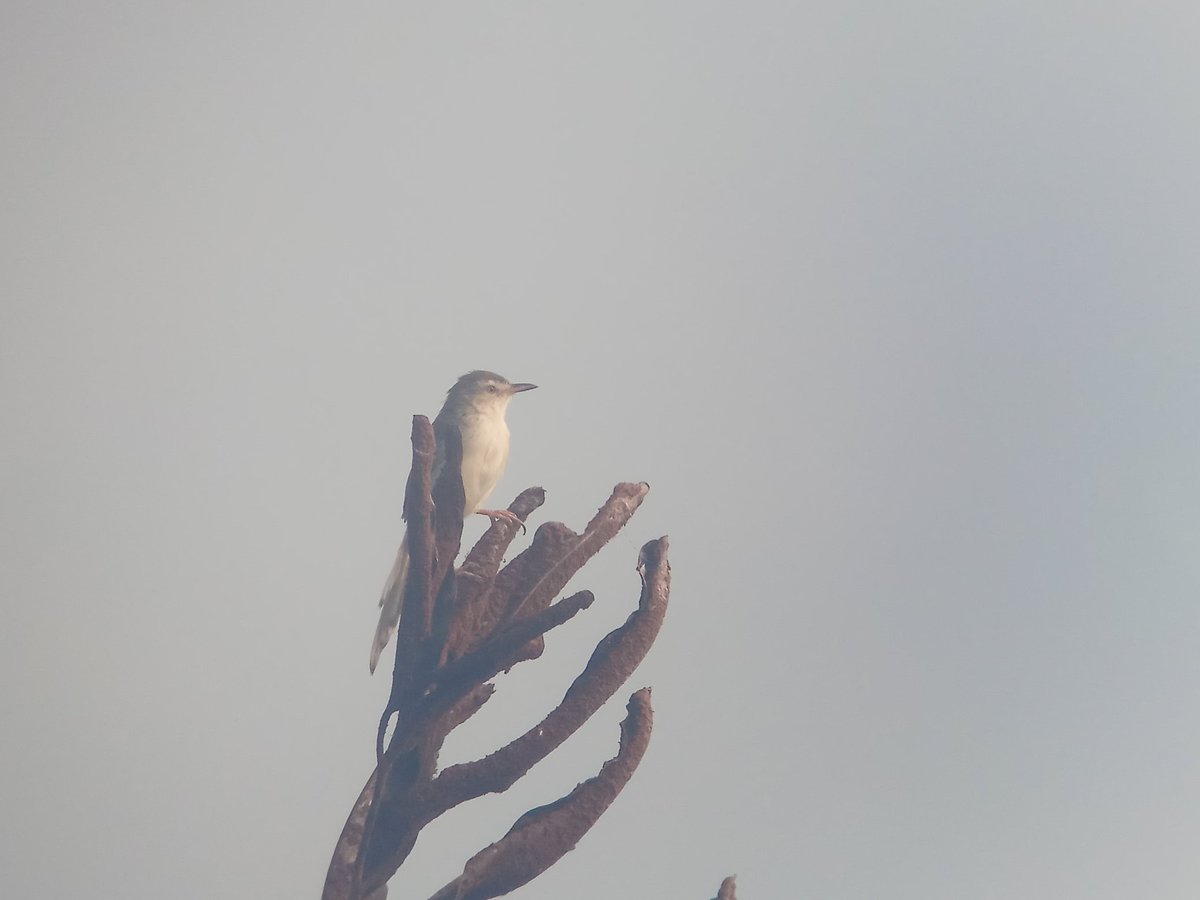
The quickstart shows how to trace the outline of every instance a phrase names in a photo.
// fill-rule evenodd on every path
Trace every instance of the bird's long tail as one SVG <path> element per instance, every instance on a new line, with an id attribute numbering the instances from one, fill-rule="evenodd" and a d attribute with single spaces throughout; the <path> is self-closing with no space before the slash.
<path id="1" fill-rule="evenodd" d="M 406 533 L 398 550 L 395 562 L 383 590 L 380 601 L 381 611 L 371 650 L 369 665 L 371 673 L 375 671 L 380 655 L 396 630 L 401 610 L 407 576 L 409 557 Z"/>

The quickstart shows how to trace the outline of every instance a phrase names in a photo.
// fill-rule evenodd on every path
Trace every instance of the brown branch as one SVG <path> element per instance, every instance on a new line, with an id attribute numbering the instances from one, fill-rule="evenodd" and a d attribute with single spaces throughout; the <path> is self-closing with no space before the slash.
<path id="1" fill-rule="evenodd" d="M 417 650 L 424 637 L 422 625 L 429 618 L 430 598 L 429 584 L 434 550 L 433 530 L 432 470 L 436 454 L 436 442 L 432 426 L 427 416 L 415 415 L 412 420 L 411 441 L 413 449 L 413 460 L 406 486 L 403 508 L 409 561 L 407 578 L 395 640 L 397 650 L 389 699 L 380 727 L 380 742 L 389 715 L 413 679 L 418 658 Z M 323 897 L 329 900 L 360 897 L 363 837 L 368 830 L 375 811 L 373 801 L 379 786 L 379 770 L 372 773 L 354 805 L 337 843 L 328 873 Z"/>
<path id="2" fill-rule="evenodd" d="M 521 608 L 542 609 L 561 590 L 575 573 L 611 539 L 631 518 L 649 491 L 649 485 L 645 483 L 620 483 L 614 489 L 613 493 L 588 524 L 583 533 L 565 557 L 544 573 L 539 581 L 512 614 L 519 615 Z"/>
<path id="3" fill-rule="evenodd" d="M 518 616 L 528 616 L 543 610 L 581 567 L 622 528 L 639 506 L 649 489 L 647 484 L 622 483 L 616 486 L 611 496 L 589 523 L 583 534 L 579 535 L 560 523 L 548 523 L 539 528 L 530 547 L 518 556 L 486 585 L 483 578 L 473 578 L 473 586 L 464 590 L 454 622 L 450 627 L 441 659 L 444 663 L 475 649 L 502 623 Z M 477 562 L 473 550 L 460 574 L 475 575 L 478 569 L 468 568 Z M 525 659 L 538 654 L 530 652 Z"/>
<path id="4" fill-rule="evenodd" d="M 438 813 L 482 794 L 506 790 L 530 768 L 563 742 L 615 693 L 645 656 L 657 635 L 665 615 L 669 596 L 670 568 L 667 559 L 667 537 L 644 544 L 638 562 L 644 583 L 638 607 L 622 625 L 600 641 L 586 667 L 568 689 L 559 705 L 536 726 L 486 758 L 448 768 L 433 782 L 427 802 Z"/>
<path id="5" fill-rule="evenodd" d="M 524 814 L 501 839 L 478 853 L 468 861 L 461 875 L 435 894 L 430 900 L 486 900 L 509 893 L 542 873 L 572 849 L 611 804 L 633 774 L 648 745 L 652 728 L 652 713 L 648 688 L 643 688 L 630 697 L 627 716 L 621 725 L 621 739 L 618 754 L 603 765 L 598 775 L 583 782 L 562 799 Z"/>
<path id="6" fill-rule="evenodd" d="M 411 731 L 417 731 L 424 727 L 426 722 L 435 720 L 481 683 L 510 668 L 522 659 L 523 649 L 533 641 L 541 640 L 545 633 L 565 623 L 594 602 L 594 595 L 589 591 L 581 591 L 555 604 L 537 616 L 517 623 L 503 631 L 477 651 L 440 667 L 431 677 L 418 704 L 406 709 L 410 718 L 405 727 Z M 384 730 L 390 715 L 390 708 L 380 722 L 377 737 L 377 759 L 385 756 L 381 748 Z M 446 732 L 461 724 L 456 722 Z"/>
<path id="7" fill-rule="evenodd" d="M 403 809 L 388 823 L 396 848 L 384 859 L 368 861 L 368 873 L 364 875 L 364 885 L 381 884 L 400 866 L 423 826 L 453 807 L 487 793 L 504 791 L 570 736 L 616 692 L 648 652 L 665 616 L 669 595 L 670 570 L 667 558 L 667 538 L 646 543 L 639 558 L 639 570 L 644 581 L 638 608 L 623 624 L 600 641 L 583 673 L 578 676 L 567 691 L 562 702 L 534 728 L 484 759 L 449 767 L 424 788 L 419 786 L 397 806 Z"/>
<path id="8" fill-rule="evenodd" d="M 324 900 L 359 900 L 384 896 L 386 882 L 409 855 L 422 828 L 445 811 L 473 797 L 506 789 L 574 732 L 614 694 L 645 655 L 662 625 L 670 589 L 666 538 L 644 545 L 638 567 L 643 582 L 639 605 L 624 624 L 602 640 L 557 707 L 535 728 L 483 759 L 449 768 L 436 777 L 438 755 L 448 734 L 472 716 L 492 696 L 494 675 L 541 653 L 545 633 L 592 605 L 593 595 L 585 590 L 551 604 L 573 576 L 632 516 L 649 490 L 646 484 L 620 483 L 580 535 L 558 522 L 541 526 L 528 548 L 500 571 L 500 563 L 519 526 L 510 521 L 497 520 L 468 554 L 458 573 L 452 567 L 461 542 L 463 498 L 462 479 L 440 477 L 431 485 L 434 454 L 445 454 L 447 471 L 460 472 L 461 444 L 453 434 L 437 449 L 428 419 L 413 417 L 414 462 L 405 497 L 410 565 L 397 639 L 397 659 L 387 708 L 379 726 L 378 764 L 344 826 L 327 876 Z M 622 753 L 565 799 L 523 816 L 506 837 L 470 862 L 463 876 L 480 871 L 489 885 L 523 884 L 568 851 L 620 791 L 645 747 L 635 753 L 639 703 L 645 702 L 645 739 L 649 732 L 648 692 L 634 695 L 623 731 Z M 509 508 L 522 521 L 544 502 L 544 491 L 534 488 L 521 493 Z M 386 752 L 381 743 L 391 712 L 400 713 Z M 567 835 L 555 844 L 552 834 Z"/>
<path id="9" fill-rule="evenodd" d="M 713 900 L 736 900 L 736 886 L 735 882 L 736 876 L 728 876 L 722 882 L 717 895 Z"/>
<path id="10" fill-rule="evenodd" d="M 373 771 L 355 803 L 340 836 L 333 855 L 322 894 L 323 900 L 345 900 L 360 896 L 357 886 L 359 871 L 358 862 L 365 826 L 375 791 L 376 775 Z"/>
<path id="11" fill-rule="evenodd" d="M 532 588 L 545 570 L 555 564 L 569 551 L 572 540 L 577 539 L 577 535 L 561 523 L 551 522 L 538 528 L 530 545 L 492 578 L 486 590 L 478 591 L 469 599 L 461 598 L 459 611 L 449 629 L 443 657 L 445 661 L 453 660 L 477 648 L 495 629 L 504 617 L 505 608 L 513 596 L 522 596 Z"/>
<path id="12" fill-rule="evenodd" d="M 430 620 L 432 597 L 429 589 L 434 556 L 432 480 L 432 469 L 436 453 L 436 444 L 432 426 L 425 416 L 414 416 L 412 429 L 413 463 L 406 489 L 404 511 L 409 562 L 401 613 L 396 634 L 396 653 L 391 694 L 397 698 L 403 695 L 415 676 L 419 647 L 427 635 L 425 624 Z"/>
<path id="13" fill-rule="evenodd" d="M 503 556 L 519 530 L 515 524 L 503 519 L 497 519 L 467 555 L 458 571 L 461 581 L 465 576 L 470 586 L 460 586 L 459 596 L 466 600 L 472 599 L 492 584 L 497 576 Z M 532 512 L 545 503 L 545 492 L 540 486 L 523 490 L 508 508 L 524 523 Z"/>
<path id="14" fill-rule="evenodd" d="M 484 759 L 449 767 L 427 785 L 413 784 L 413 791 L 391 805 L 386 827 L 392 847 L 381 857 L 371 851 L 364 870 L 363 884 L 369 887 L 381 884 L 402 864 L 422 827 L 453 807 L 487 793 L 503 792 L 570 736 L 616 692 L 648 652 L 665 616 L 669 594 L 670 571 L 667 559 L 667 538 L 646 543 L 639 557 L 639 571 L 644 581 L 638 607 L 621 626 L 599 642 L 586 668 L 569 687 L 562 702 L 535 727 Z"/>
<path id="15" fill-rule="evenodd" d="M 595 600 L 592 592 L 584 590 L 562 600 L 535 616 L 513 624 L 476 651 L 447 664 L 437 674 L 427 702 L 432 705 L 444 704 L 438 693 L 453 692 L 464 684 L 486 680 L 509 668 L 515 663 L 517 654 L 529 642 L 573 618 L 577 613 L 590 607 Z"/>

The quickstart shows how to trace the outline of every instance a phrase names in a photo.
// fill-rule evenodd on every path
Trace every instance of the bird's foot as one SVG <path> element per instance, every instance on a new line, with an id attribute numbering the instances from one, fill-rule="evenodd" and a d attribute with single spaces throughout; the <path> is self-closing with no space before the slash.
<path id="1" fill-rule="evenodd" d="M 507 521 L 520 527 L 522 533 L 526 533 L 526 527 L 524 522 L 514 513 L 506 509 L 482 509 L 476 511 L 476 514 L 487 516 L 493 525 L 498 520 Z"/>

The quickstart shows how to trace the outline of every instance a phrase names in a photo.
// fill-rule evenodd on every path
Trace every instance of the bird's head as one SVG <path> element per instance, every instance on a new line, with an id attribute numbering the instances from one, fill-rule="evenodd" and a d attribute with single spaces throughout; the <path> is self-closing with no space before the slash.
<path id="1" fill-rule="evenodd" d="M 536 385 L 528 383 L 512 383 L 502 376 L 490 371 L 476 370 L 461 376 L 447 394 L 447 405 L 461 409 L 470 408 L 481 414 L 491 411 L 499 411 L 502 415 L 512 397 L 517 393 L 534 389 Z"/>

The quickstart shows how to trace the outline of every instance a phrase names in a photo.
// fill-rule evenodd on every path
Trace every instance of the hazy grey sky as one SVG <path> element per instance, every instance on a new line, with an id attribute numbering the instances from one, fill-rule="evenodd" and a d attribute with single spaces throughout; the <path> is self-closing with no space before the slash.
<path id="1" fill-rule="evenodd" d="M 597 591 L 594 609 L 550 639 L 545 659 L 518 669 L 442 761 L 470 759 L 523 731 L 559 698 L 598 638 L 626 617 L 637 597 L 636 547 L 665 532 L 673 541 L 674 601 L 661 639 L 621 696 L 510 794 L 461 808 L 425 833 L 392 896 L 427 897 L 526 809 L 561 796 L 613 754 L 627 694 L 653 684 L 655 735 L 638 775 L 576 851 L 519 894 L 524 898 L 707 897 L 734 871 L 743 897 L 842 900 L 1194 898 L 1200 894 L 1200 474 L 1200 263 L 1200 67 L 1195 3 L 1041 2 L 280 4 L 10 3 L 0 16 L 3 265 L 0 269 L 0 585 L 5 625 L 0 631 L 0 896 L 315 898 L 342 821 L 372 763 L 374 727 L 388 687 L 365 666 L 381 587 L 398 540 L 411 413 L 435 413 L 455 376 L 481 366 L 542 387 L 513 401 L 513 458 L 495 500 L 540 483 L 550 498 L 535 520 L 583 525 L 617 480 L 648 480 L 653 490 L 628 529 L 572 585 Z"/>

